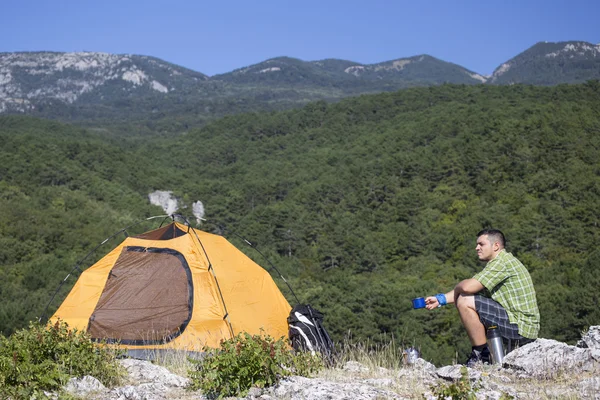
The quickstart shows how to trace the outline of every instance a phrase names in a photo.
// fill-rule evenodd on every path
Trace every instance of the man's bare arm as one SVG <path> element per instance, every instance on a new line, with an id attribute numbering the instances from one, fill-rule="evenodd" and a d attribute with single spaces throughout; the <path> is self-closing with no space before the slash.
<path id="1" fill-rule="evenodd" d="M 477 293 L 484 289 L 484 286 L 480 282 L 475 279 L 470 278 L 462 281 L 457 284 L 453 290 L 445 294 L 447 304 L 455 303 L 455 298 L 462 294 L 468 295 Z M 426 308 L 430 310 L 439 306 L 439 302 L 435 296 L 425 298 Z"/>
<path id="2" fill-rule="evenodd" d="M 463 294 L 470 295 L 475 294 L 479 292 L 485 288 L 478 280 L 472 278 L 468 279 L 459 282 L 454 289 L 454 298 L 458 297 L 458 295 Z"/>

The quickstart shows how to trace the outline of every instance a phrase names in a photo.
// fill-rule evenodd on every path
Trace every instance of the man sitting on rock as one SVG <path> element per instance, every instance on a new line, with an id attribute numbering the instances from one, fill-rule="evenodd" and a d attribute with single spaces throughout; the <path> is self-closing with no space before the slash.
<path id="1" fill-rule="evenodd" d="M 470 367 L 479 362 L 490 363 L 490 353 L 486 340 L 486 329 L 491 326 L 497 326 L 502 337 L 517 342 L 522 345 L 537 338 L 540 318 L 533 284 L 529 273 L 520 261 L 504 249 L 505 237 L 501 231 L 494 229 L 485 229 L 478 233 L 476 249 L 479 259 L 488 262 L 483 270 L 470 279 L 463 280 L 450 292 L 426 298 L 426 308 L 430 310 L 451 303 L 455 303 L 472 345 L 472 352 L 465 365 Z"/>

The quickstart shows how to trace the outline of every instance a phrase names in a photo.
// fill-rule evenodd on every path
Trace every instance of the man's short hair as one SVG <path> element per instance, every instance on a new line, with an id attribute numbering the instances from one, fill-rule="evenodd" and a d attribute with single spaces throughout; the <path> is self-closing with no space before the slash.
<path id="1" fill-rule="evenodd" d="M 483 235 L 487 235 L 489 240 L 492 244 L 496 242 L 500 244 L 501 248 L 505 248 L 505 237 L 503 233 L 499 230 L 495 229 L 482 229 L 477 235 L 478 238 Z"/>

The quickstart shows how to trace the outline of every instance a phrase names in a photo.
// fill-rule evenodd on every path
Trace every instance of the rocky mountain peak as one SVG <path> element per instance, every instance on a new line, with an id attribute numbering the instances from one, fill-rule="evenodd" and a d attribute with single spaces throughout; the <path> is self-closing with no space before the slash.
<path id="1" fill-rule="evenodd" d="M 595 77 L 600 61 L 600 46 L 581 41 L 571 41 L 567 42 L 540 42 L 499 66 L 494 72 L 489 83 L 502 84 L 523 83 L 543 85 L 556 84 L 559 79 L 561 83 L 578 83 Z"/>
<path id="2" fill-rule="evenodd" d="M 567 42 L 563 48 L 549 53 L 544 56 L 550 58 L 555 58 L 561 56 L 565 56 L 570 58 L 581 57 L 600 57 L 600 45 L 594 45 L 584 42 Z"/>
<path id="3" fill-rule="evenodd" d="M 174 89 L 167 78 L 182 75 L 181 68 L 151 57 L 139 56 L 126 54 L 120 55 L 96 52 L 78 52 L 70 53 L 48 52 L 20 52 L 18 53 L 0 53 L 0 111 L 12 111 L 25 112 L 33 110 L 39 100 L 57 100 L 67 103 L 74 103 L 83 95 L 110 83 L 120 82 L 130 92 L 139 89 L 161 93 L 167 93 Z M 202 79 L 207 79 L 201 74 L 195 73 Z"/>
<path id="4" fill-rule="evenodd" d="M 344 70 L 345 73 L 350 74 L 357 76 L 361 75 L 365 72 L 371 71 L 375 72 L 380 71 L 400 71 L 404 69 L 406 65 L 413 63 L 413 62 L 417 63 L 423 61 L 424 56 L 417 56 L 419 57 L 403 58 L 394 60 L 382 63 L 370 65 L 357 65 L 349 67 Z"/>

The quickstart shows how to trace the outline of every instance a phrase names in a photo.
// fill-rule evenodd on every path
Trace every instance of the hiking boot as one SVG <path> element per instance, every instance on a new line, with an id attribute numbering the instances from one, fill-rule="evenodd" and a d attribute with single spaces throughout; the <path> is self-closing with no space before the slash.
<path id="1" fill-rule="evenodd" d="M 475 366 L 476 364 L 480 362 L 484 364 L 490 364 L 491 359 L 490 354 L 489 348 L 487 346 L 481 351 L 473 349 L 468 360 L 466 361 L 465 365 L 471 368 Z"/>

